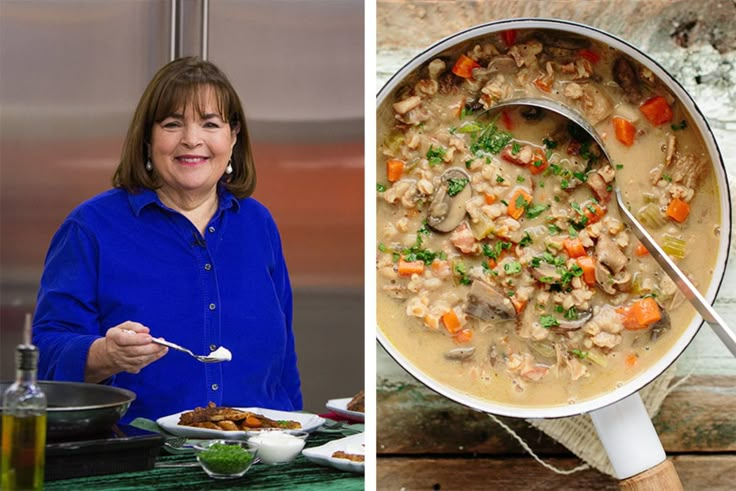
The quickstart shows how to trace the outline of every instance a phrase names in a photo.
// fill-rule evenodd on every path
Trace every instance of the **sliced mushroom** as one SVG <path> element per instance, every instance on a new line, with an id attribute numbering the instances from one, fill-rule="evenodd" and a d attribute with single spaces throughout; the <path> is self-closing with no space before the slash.
<path id="1" fill-rule="evenodd" d="M 532 275 L 538 280 L 544 283 L 559 283 L 562 279 L 560 272 L 558 272 L 556 267 L 550 264 L 546 263 L 540 263 L 540 265 L 532 269 Z"/>
<path id="2" fill-rule="evenodd" d="M 570 34 L 560 35 L 562 34 L 551 34 L 543 32 L 536 33 L 536 36 L 546 47 L 550 47 L 576 51 L 580 49 L 591 47 L 591 41 L 582 37 Z"/>
<path id="3" fill-rule="evenodd" d="M 629 292 L 631 289 L 633 281 L 633 277 L 631 273 L 626 270 L 622 270 L 611 278 L 614 286 L 617 290 L 624 292 Z"/>
<path id="4" fill-rule="evenodd" d="M 468 359 L 472 357 L 475 352 L 476 348 L 472 346 L 470 347 L 465 347 L 455 348 L 448 351 L 444 354 L 445 358 L 449 360 L 453 360 L 460 361 Z"/>
<path id="5" fill-rule="evenodd" d="M 660 305 L 659 305 L 662 316 L 660 320 L 655 323 L 651 326 L 650 335 L 650 340 L 655 341 L 668 330 L 669 330 L 671 326 L 671 322 L 670 317 L 666 310 Z"/>
<path id="6" fill-rule="evenodd" d="M 486 321 L 505 321 L 513 319 L 517 317 L 517 313 L 510 299 L 496 290 L 489 284 L 480 280 L 475 280 L 471 285 L 470 290 L 467 296 L 464 311 L 470 315 Z"/>
<path id="7" fill-rule="evenodd" d="M 595 256 L 598 263 L 601 263 L 607 266 L 613 274 L 620 272 L 625 266 L 628 260 L 626 256 L 607 234 L 601 234 L 599 237 L 595 247 Z"/>
<path id="8" fill-rule="evenodd" d="M 604 264 L 599 261 L 596 261 L 595 270 L 595 276 L 596 282 L 601 289 L 608 294 L 613 295 L 616 293 L 616 289 L 614 287 L 612 279 L 613 276 L 611 272 Z"/>
<path id="9" fill-rule="evenodd" d="M 586 310 L 578 313 L 577 318 L 573 320 L 569 319 L 564 319 L 558 320 L 559 325 L 552 328 L 552 330 L 557 331 L 569 331 L 576 330 L 581 328 L 592 318 L 593 314 L 592 310 Z"/>
<path id="10" fill-rule="evenodd" d="M 427 223 L 433 229 L 440 232 L 449 232 L 453 230 L 461 223 L 465 216 L 466 212 L 466 203 L 472 196 L 472 189 L 470 183 L 470 176 L 463 170 L 459 168 L 450 168 L 442 174 L 440 184 L 435 192 L 428 210 Z M 462 179 L 467 180 L 467 183 L 461 191 L 453 196 L 450 196 L 449 188 L 451 179 Z"/>
<path id="11" fill-rule="evenodd" d="M 614 81 L 621 87 L 627 99 L 631 102 L 636 104 L 640 101 L 641 97 L 640 83 L 635 69 L 629 60 L 623 57 L 618 57 L 613 65 L 612 73 Z"/>

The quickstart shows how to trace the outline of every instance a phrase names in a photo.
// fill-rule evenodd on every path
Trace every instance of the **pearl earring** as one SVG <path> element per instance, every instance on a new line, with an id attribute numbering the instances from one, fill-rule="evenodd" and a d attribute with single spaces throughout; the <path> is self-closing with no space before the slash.
<path id="1" fill-rule="evenodd" d="M 230 160 L 225 170 L 225 173 L 228 175 L 232 174 L 233 170 L 231 163 L 231 160 Z"/>
<path id="2" fill-rule="evenodd" d="M 153 167 L 150 159 L 148 159 L 145 165 L 146 170 L 149 172 L 151 172 L 153 169 Z"/>

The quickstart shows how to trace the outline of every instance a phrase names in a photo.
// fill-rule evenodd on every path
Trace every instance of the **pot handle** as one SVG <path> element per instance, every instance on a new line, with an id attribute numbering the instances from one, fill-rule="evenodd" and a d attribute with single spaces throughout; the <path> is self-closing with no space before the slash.
<path id="1" fill-rule="evenodd" d="M 666 455 L 638 392 L 631 395 L 614 404 L 591 412 L 590 416 L 615 472 L 616 476 L 621 480 L 619 484 L 621 489 L 629 491 L 658 490 L 663 489 L 675 491 L 683 489 L 678 475 L 672 463 L 666 459 Z"/>

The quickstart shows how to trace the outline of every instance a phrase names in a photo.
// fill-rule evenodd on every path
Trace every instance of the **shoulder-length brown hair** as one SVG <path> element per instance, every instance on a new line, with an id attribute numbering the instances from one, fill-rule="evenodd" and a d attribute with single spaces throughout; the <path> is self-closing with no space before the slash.
<path id="1" fill-rule="evenodd" d="M 194 57 L 186 57 L 172 61 L 160 69 L 149 83 L 140 99 L 129 127 L 122 151 L 121 160 L 113 176 L 113 186 L 137 193 L 141 188 L 156 189 L 161 185 L 155 174 L 145 169 L 153 125 L 191 105 L 202 116 L 205 110 L 203 96 L 209 87 L 213 90 L 221 116 L 229 125 L 231 129 L 238 129 L 237 139 L 232 152 L 232 173 L 223 177 L 223 181 L 228 190 L 238 198 L 248 197 L 254 192 L 256 181 L 256 174 L 245 117 L 240 99 L 227 78 L 213 63 Z"/>

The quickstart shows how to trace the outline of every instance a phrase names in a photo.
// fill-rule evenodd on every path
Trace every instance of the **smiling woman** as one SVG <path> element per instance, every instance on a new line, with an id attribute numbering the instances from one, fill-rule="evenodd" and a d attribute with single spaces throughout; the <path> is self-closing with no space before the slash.
<path id="1" fill-rule="evenodd" d="M 250 196 L 255 186 L 255 173 L 245 118 L 240 100 L 224 74 L 214 64 L 194 58 L 181 58 L 161 67 L 143 94 L 131 122 L 120 162 L 113 179 L 115 187 L 81 204 L 68 216 L 51 242 L 41 282 L 34 325 L 34 340 L 40 351 L 39 374 L 44 379 L 104 383 L 133 390 L 138 396 L 125 418 L 146 417 L 153 419 L 212 401 L 221 406 L 257 406 L 290 411 L 303 407 L 292 329 L 292 294 L 277 228 L 267 209 Z M 233 356 L 226 364 L 202 364 L 153 340 L 153 335 L 179 342 L 197 352 L 221 352 L 226 345 Z"/>

